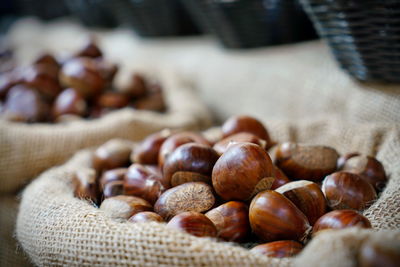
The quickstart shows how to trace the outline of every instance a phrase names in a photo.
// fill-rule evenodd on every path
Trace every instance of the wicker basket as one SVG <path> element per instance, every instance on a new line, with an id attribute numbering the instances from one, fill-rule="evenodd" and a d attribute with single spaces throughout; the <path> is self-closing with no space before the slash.
<path id="1" fill-rule="evenodd" d="M 119 23 L 132 27 L 138 35 L 146 37 L 169 36 L 174 36 L 195 34 L 199 33 L 199 31 L 178 0 L 127 0 L 113 0 L 114 4 L 112 8 L 114 16 L 115 16 Z"/>
<path id="2" fill-rule="evenodd" d="M 87 26 L 92 27 L 113 27 L 118 25 L 111 11 L 112 6 L 114 1 L 108 0 L 64 0 L 73 15 L 77 17 L 81 22 Z"/>
<path id="3" fill-rule="evenodd" d="M 363 1 L 359 0 L 301 0 L 305 9 L 312 19 L 317 29 L 319 34 L 327 40 L 332 50 L 334 55 L 342 67 L 354 77 L 362 81 L 373 81 L 400 82 L 400 1 L 396 0 L 367 0 Z"/>
<path id="4" fill-rule="evenodd" d="M 35 16 L 40 18 L 44 20 L 48 20 L 64 16 L 69 14 L 69 10 L 65 3 L 69 1 L 40 0 L 16 0 L 14 3 L 17 11 L 23 15 Z"/>
<path id="5" fill-rule="evenodd" d="M 215 34 L 220 40 L 224 46 L 231 48 L 246 48 L 294 42 L 314 38 L 316 35 L 311 23 L 302 10 L 300 4 L 292 0 L 270 0 L 266 1 L 258 0 L 235 0 L 231 1 L 221 0 L 180 0 L 190 12 L 198 24 L 206 31 Z"/>

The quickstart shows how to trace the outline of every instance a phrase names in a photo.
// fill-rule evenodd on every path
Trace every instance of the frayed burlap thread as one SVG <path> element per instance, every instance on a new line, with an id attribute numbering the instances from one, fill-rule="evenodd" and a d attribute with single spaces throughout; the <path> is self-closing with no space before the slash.
<path id="1" fill-rule="evenodd" d="M 139 140 L 151 133 L 166 128 L 190 129 L 197 130 L 207 128 L 211 123 L 211 117 L 205 105 L 196 97 L 196 93 L 188 82 L 172 71 L 160 71 L 154 70 L 151 74 L 159 79 L 165 90 L 165 96 L 168 107 L 168 112 L 163 114 L 147 111 L 135 111 L 129 108 L 113 112 L 99 119 L 76 121 L 65 124 L 31 124 L 13 123 L 0 120 L 0 193 L 15 191 L 32 178 L 48 168 L 61 163 L 73 155 L 73 153 L 83 148 L 100 145 L 109 139 L 117 137 L 133 140 Z"/>
<path id="2" fill-rule="evenodd" d="M 272 122 L 267 123 L 273 137 L 280 141 L 291 140 L 310 143 L 320 143 L 334 146 L 342 153 L 356 150 L 364 153 L 375 154 L 383 163 L 390 177 L 389 182 L 377 201 L 363 213 L 372 221 L 373 230 L 352 229 L 322 233 L 311 241 L 300 255 L 292 259 L 276 259 L 255 255 L 241 247 L 205 238 L 198 238 L 166 228 L 163 224 L 152 223 L 144 224 L 121 223 L 111 220 L 101 211 L 86 201 L 74 198 L 70 182 L 73 172 L 90 164 L 91 151 L 87 150 L 79 152 L 65 165 L 48 170 L 24 190 L 18 217 L 16 234 L 20 243 L 35 264 L 41 266 L 295 266 L 355 266 L 358 249 L 363 241 L 377 236 L 383 238 L 398 238 L 400 226 L 399 202 L 400 168 L 398 161 L 400 157 L 400 137 L 398 128 L 378 126 L 366 124 L 351 125 L 329 120 L 310 121 L 296 123 Z"/>

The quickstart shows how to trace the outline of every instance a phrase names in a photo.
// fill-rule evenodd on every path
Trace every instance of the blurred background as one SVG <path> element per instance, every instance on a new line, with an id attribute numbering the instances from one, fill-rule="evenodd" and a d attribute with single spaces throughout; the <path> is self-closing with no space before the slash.
<path id="1" fill-rule="evenodd" d="M 322 118 L 353 122 L 384 124 L 398 124 L 400 119 L 400 3 L 396 0 L 378 1 L 300 0 L 66 0 L 1 0 L 0 5 L 0 74 L 6 73 L 18 66 L 31 64 L 41 53 L 53 53 L 60 63 L 80 49 L 90 40 L 94 40 L 103 52 L 105 58 L 119 65 L 119 77 L 130 71 L 156 68 L 173 69 L 192 83 L 198 95 L 209 107 L 217 123 L 232 115 L 243 113 L 256 116 L 262 120 L 286 120 L 293 121 Z M 13 196 L 13 202 L 2 201 L 6 207 L 12 207 L 7 219 L 2 212 L 0 229 L 8 229 L 2 232 L 1 240 L 8 240 L 0 252 L 0 266 L 15 266 L 13 261 L 21 261 L 18 265 L 23 265 L 24 257 L 17 254 L 19 250 L 13 242 L 12 229 L 17 205 Z"/>

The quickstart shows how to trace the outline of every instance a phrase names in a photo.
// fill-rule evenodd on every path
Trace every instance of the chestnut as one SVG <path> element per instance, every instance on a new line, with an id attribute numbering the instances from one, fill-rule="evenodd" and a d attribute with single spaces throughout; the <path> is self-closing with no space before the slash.
<path id="1" fill-rule="evenodd" d="M 116 92 L 105 92 L 97 97 L 96 102 L 96 106 L 101 107 L 99 108 L 117 109 L 125 107 L 129 105 L 130 100 L 128 96 L 124 94 Z"/>
<path id="2" fill-rule="evenodd" d="M 165 140 L 170 136 L 172 132 L 168 128 L 161 131 L 153 134 L 152 134 L 147 137 L 140 143 L 136 147 L 131 156 L 131 161 L 136 163 L 145 164 L 158 164 L 158 155 L 161 147 Z"/>
<path id="3" fill-rule="evenodd" d="M 165 190 L 165 189 L 160 181 L 161 179 L 160 177 L 156 177 L 156 174 L 144 166 L 137 164 L 132 164 L 125 175 L 124 182 L 124 195 L 131 195 L 143 198 L 151 203 L 155 203 L 156 201 Z"/>
<path id="4" fill-rule="evenodd" d="M 251 133 L 243 132 L 235 134 L 229 136 L 218 142 L 213 146 L 214 150 L 220 155 L 222 155 L 228 148 L 231 144 L 237 143 L 241 143 L 245 142 L 252 143 L 256 144 L 265 149 L 266 147 L 266 141 Z"/>
<path id="5" fill-rule="evenodd" d="M 128 219 L 129 222 L 137 223 L 140 222 L 164 222 L 163 218 L 159 215 L 157 213 L 148 211 L 143 211 L 145 212 L 141 212 L 137 213 Z"/>
<path id="6" fill-rule="evenodd" d="M 327 175 L 335 171 L 339 155 L 335 149 L 325 146 L 313 145 L 299 144 L 290 142 L 286 142 L 279 145 L 276 150 L 275 160 L 276 165 L 292 180 L 310 180 L 316 182 L 320 181 Z"/>
<path id="7" fill-rule="evenodd" d="M 255 118 L 248 116 L 243 115 L 239 116 L 235 116 L 231 117 L 227 120 L 225 122 L 222 126 L 223 137 L 225 138 L 232 135 L 237 133 L 244 132 L 251 133 L 266 141 L 266 149 L 270 148 L 273 144 L 267 130 L 261 122 Z"/>
<path id="8" fill-rule="evenodd" d="M 102 51 L 100 49 L 94 41 L 95 40 L 89 40 L 81 49 L 76 55 L 76 57 L 86 57 L 95 58 L 102 57 L 103 55 Z"/>
<path id="9" fill-rule="evenodd" d="M 358 266 L 363 267 L 394 267 L 399 266 L 400 258 L 400 240 L 393 239 L 391 240 L 374 238 L 364 242 L 359 251 L 358 256 Z"/>
<path id="10" fill-rule="evenodd" d="M 285 184 L 289 183 L 290 181 L 284 173 L 278 167 L 274 166 L 273 176 L 275 179 L 271 187 L 272 190 L 274 190 Z"/>
<path id="11" fill-rule="evenodd" d="M 371 156 L 358 155 L 350 158 L 345 162 L 342 169 L 349 172 L 355 173 L 361 176 L 365 180 L 371 184 L 376 190 L 382 190 L 384 187 L 387 181 L 385 170 L 381 162 L 380 162 L 375 158 Z"/>
<path id="12" fill-rule="evenodd" d="M 23 83 L 27 86 L 35 89 L 43 96 L 49 100 L 53 100 L 59 93 L 62 89 L 59 83 L 58 78 L 58 74 L 59 68 L 53 66 L 45 64 L 37 64 L 28 67 L 23 70 L 21 76 L 22 74 L 22 79 Z"/>
<path id="13" fill-rule="evenodd" d="M 113 169 L 105 171 L 100 178 L 100 188 L 104 188 L 105 185 L 110 182 L 117 181 L 123 181 L 128 170 L 128 168 L 115 168 L 117 169 Z"/>
<path id="14" fill-rule="evenodd" d="M 139 212 L 146 211 L 151 211 L 152 207 L 150 203 L 143 199 L 137 197 L 131 196 L 120 195 L 108 198 L 103 201 L 100 206 L 100 210 L 104 211 L 108 216 L 114 219 L 127 219 Z"/>
<path id="15" fill-rule="evenodd" d="M 342 171 L 336 172 L 326 177 L 323 182 L 321 188 L 327 200 L 329 206 L 333 209 L 347 209 L 362 210 L 370 206 L 377 197 L 375 190 L 372 185 L 365 180 L 360 176 L 356 174 Z"/>
<path id="16" fill-rule="evenodd" d="M 147 89 L 148 91 L 146 80 L 144 76 L 140 74 L 136 73 L 132 74 L 130 83 L 122 89 L 122 91 L 130 95 L 131 97 L 136 98 L 142 97 L 147 94 Z"/>
<path id="17" fill-rule="evenodd" d="M 209 142 L 201 135 L 197 133 L 193 132 L 182 132 L 174 134 L 167 138 L 161 146 L 159 152 L 158 163 L 161 169 L 163 168 L 164 162 L 166 159 L 175 149 L 184 144 L 191 143 L 197 143 L 205 145 L 209 145 Z"/>
<path id="18" fill-rule="evenodd" d="M 87 112 L 88 108 L 85 100 L 79 92 L 72 88 L 68 88 L 61 92 L 57 97 L 53 105 L 53 116 L 56 118 L 62 115 L 69 114 L 75 115 L 83 117 Z"/>
<path id="19" fill-rule="evenodd" d="M 313 235 L 318 232 L 322 230 L 329 229 L 342 229 L 352 227 L 371 228 L 371 224 L 367 218 L 357 212 L 353 210 L 336 210 L 327 213 L 319 218 L 314 225 L 313 230 Z"/>
<path id="20" fill-rule="evenodd" d="M 248 214 L 248 206 L 242 202 L 236 201 L 230 201 L 219 206 L 209 211 L 205 214 L 214 224 L 217 230 L 219 237 L 227 241 L 240 242 L 245 240 L 248 236 L 250 232 L 250 228 Z"/>
<path id="21" fill-rule="evenodd" d="M 44 53 L 38 57 L 37 58 L 33 63 L 35 65 L 40 64 L 47 65 L 53 68 L 58 71 L 60 69 L 60 65 L 56 58 L 52 55 L 48 53 Z"/>
<path id="22" fill-rule="evenodd" d="M 103 186 L 103 196 L 104 198 L 108 198 L 116 196 L 121 195 L 124 193 L 123 186 L 123 181 L 114 180 L 116 181 L 111 181 L 107 183 Z"/>
<path id="23" fill-rule="evenodd" d="M 11 88 L 4 103 L 3 112 L 4 116 L 9 120 L 15 121 L 32 122 L 38 122 L 46 120 L 49 112 L 49 107 L 47 104 L 36 91 L 23 85 L 17 85 Z"/>
<path id="24" fill-rule="evenodd" d="M 198 237 L 216 237 L 217 233 L 217 229 L 216 228 L 210 219 L 205 216 L 205 215 L 198 212 L 184 212 L 177 215 L 170 220 L 167 225 L 168 228 L 176 229 Z"/>
<path id="25" fill-rule="evenodd" d="M 254 247 L 249 251 L 258 254 L 264 255 L 270 257 L 279 258 L 292 257 L 300 253 L 303 248 L 302 244 L 296 241 L 290 240 L 283 240 L 279 241 L 276 241 L 263 244 Z"/>
<path id="26" fill-rule="evenodd" d="M 66 87 L 71 87 L 77 90 L 86 98 L 96 95 L 100 94 L 106 85 L 106 79 L 101 72 L 98 65 L 97 61 L 93 59 L 89 58 L 74 58 L 65 62 L 60 72 L 60 82 Z"/>
<path id="27" fill-rule="evenodd" d="M 117 168 L 123 167 L 129 164 L 129 159 L 132 149 L 132 145 L 129 141 L 118 139 L 112 139 L 102 145 L 95 150 L 92 161 L 93 166 L 96 170 L 100 171 Z"/>
<path id="28" fill-rule="evenodd" d="M 215 199 L 212 188 L 208 185 L 202 182 L 189 182 L 172 188 L 165 191 L 158 199 L 154 206 L 154 211 L 163 217 L 167 221 L 174 216 L 178 214 L 186 211 L 190 211 L 203 212 L 210 210 L 214 205 Z"/>
<path id="29" fill-rule="evenodd" d="M 90 200 L 95 203 L 97 203 L 99 194 L 98 186 L 97 181 L 97 176 L 95 170 L 91 168 L 87 168 L 76 171 L 72 179 L 72 183 L 74 190 L 74 195 L 79 198 L 89 199 Z"/>
<path id="30" fill-rule="evenodd" d="M 214 165 L 218 158 L 218 154 L 210 147 L 205 145 L 193 143 L 189 143 L 181 146 L 171 153 L 164 164 L 163 171 L 164 176 L 167 181 L 170 181 L 170 185 L 173 187 L 188 182 L 194 182 L 199 181 L 207 183 L 211 181 L 211 175 Z"/>
<path id="31" fill-rule="evenodd" d="M 212 171 L 212 184 L 217 194 L 225 200 L 247 200 L 262 190 L 269 189 L 274 181 L 273 174 L 273 165 L 271 160 L 266 151 L 259 146 L 251 143 L 239 143 L 231 146 L 216 162 Z"/>
<path id="32" fill-rule="evenodd" d="M 310 225 L 307 218 L 291 201 L 281 194 L 275 191 L 267 190 L 256 195 L 251 202 L 249 212 L 249 218 L 252 231 L 263 241 L 289 240 L 304 241 L 307 237 L 311 229 Z"/>
<path id="33" fill-rule="evenodd" d="M 274 191 L 280 193 L 286 197 L 302 211 L 307 218 L 311 225 L 313 225 L 319 217 L 326 213 L 326 201 L 324 195 L 321 190 L 319 186 L 315 183 L 310 181 L 304 180 L 290 182 L 284 185 L 283 185 Z"/>
<path id="34" fill-rule="evenodd" d="M 166 104 L 164 100 L 163 94 L 160 92 L 161 93 L 157 93 L 149 94 L 136 100 L 133 105 L 134 108 L 138 110 L 147 110 L 159 112 L 162 112 L 166 110 Z"/>
<path id="35" fill-rule="evenodd" d="M 352 152 L 350 153 L 345 154 L 341 156 L 340 156 L 337 162 L 337 170 L 342 170 L 345 164 L 350 158 L 355 157 L 360 155 L 360 153 L 356 152 Z"/>

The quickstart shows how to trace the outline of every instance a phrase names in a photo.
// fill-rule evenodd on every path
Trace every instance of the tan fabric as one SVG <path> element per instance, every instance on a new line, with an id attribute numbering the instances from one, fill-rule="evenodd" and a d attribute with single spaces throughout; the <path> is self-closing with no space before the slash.
<path id="1" fill-rule="evenodd" d="M 357 249 L 364 238 L 377 235 L 383 238 L 391 238 L 399 234 L 400 226 L 400 137 L 398 128 L 380 127 L 367 124 L 348 124 L 326 120 L 320 121 L 304 121 L 293 124 L 276 121 L 266 122 L 273 136 L 278 141 L 290 140 L 331 145 L 343 152 L 356 150 L 365 153 L 375 154 L 383 163 L 390 177 L 390 181 L 378 200 L 364 213 L 372 222 L 375 231 L 371 230 L 362 231 L 354 230 L 331 233 L 327 232 L 312 241 L 296 259 L 273 259 L 252 254 L 243 248 L 209 239 L 202 239 L 168 229 L 160 224 L 143 224 L 119 223 L 106 217 L 104 213 L 87 202 L 73 197 L 71 185 L 71 177 L 74 170 L 88 166 L 91 152 L 87 150 L 78 153 L 65 165 L 46 171 L 24 191 L 17 222 L 17 238 L 34 263 L 41 266 L 213 266 L 275 266 L 289 266 L 296 264 L 307 267 L 309 262 L 316 266 L 354 266 L 354 259 Z M 374 232 L 390 229 L 390 233 Z M 355 242 L 347 242 L 348 238 Z"/>
<path id="2" fill-rule="evenodd" d="M 17 246 L 17 243 L 14 234 L 15 225 L 18 209 L 19 202 L 16 196 L 1 196 L 0 199 L 0 259 L 0 266 L 21 267 L 27 266 L 31 266 L 28 258 L 23 252 L 21 248 Z"/>
<path id="3" fill-rule="evenodd" d="M 151 133 L 166 128 L 204 129 L 210 125 L 211 121 L 209 113 L 206 108 L 198 98 L 188 82 L 179 77 L 174 71 L 160 71 L 154 69 L 147 71 L 160 80 L 165 89 L 165 95 L 169 109 L 165 114 L 146 111 L 134 111 L 129 108 L 113 112 L 99 119 L 77 121 L 66 124 L 32 124 L 12 123 L 5 121 L 0 121 L 0 193 L 14 191 L 36 175 L 48 168 L 61 163 L 78 150 L 87 147 L 98 145 L 113 137 L 118 137 L 133 140 L 139 140 Z"/>

